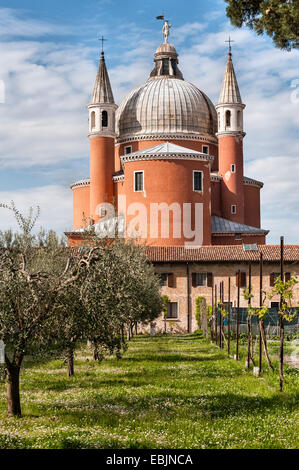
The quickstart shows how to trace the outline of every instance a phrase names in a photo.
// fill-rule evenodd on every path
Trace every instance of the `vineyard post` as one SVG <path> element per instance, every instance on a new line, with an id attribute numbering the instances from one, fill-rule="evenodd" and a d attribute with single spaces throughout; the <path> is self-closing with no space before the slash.
<path id="1" fill-rule="evenodd" d="M 230 303 L 231 291 L 231 279 L 229 276 L 228 281 L 228 356 L 230 356 L 230 344 L 231 326 L 231 307 Z"/>
<path id="2" fill-rule="evenodd" d="M 236 359 L 238 362 L 239 358 L 239 323 L 240 305 L 240 289 L 241 277 L 241 273 L 239 269 L 238 274 L 238 282 L 237 301 L 237 329 L 236 348 Z"/>
<path id="3" fill-rule="evenodd" d="M 280 391 L 282 391 L 283 387 L 284 378 L 283 369 L 284 339 L 284 327 L 282 311 L 283 309 L 283 295 L 281 295 L 280 300 L 280 339 L 279 359 L 279 363 L 280 385 Z M 280 240 L 280 274 L 281 280 L 283 283 L 284 279 L 284 237 L 282 236 Z"/>
<path id="4" fill-rule="evenodd" d="M 263 254 L 261 251 L 260 256 L 260 308 L 262 308 L 263 304 Z M 259 375 L 261 374 L 262 370 L 262 339 L 261 326 L 261 322 L 264 320 L 259 319 L 259 367 Z"/>

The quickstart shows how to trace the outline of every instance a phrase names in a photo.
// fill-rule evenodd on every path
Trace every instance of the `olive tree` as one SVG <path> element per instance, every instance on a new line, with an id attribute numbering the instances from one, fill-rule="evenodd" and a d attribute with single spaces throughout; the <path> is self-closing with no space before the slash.
<path id="1" fill-rule="evenodd" d="M 39 210 L 34 214 L 32 208 L 27 219 L 18 211 L 13 203 L 9 206 L 0 204 L 0 207 L 11 210 L 14 214 L 21 232 L 14 236 L 10 233 L 2 234 L 0 250 L 0 337 L 6 345 L 5 356 L 5 362 L 7 374 L 7 388 L 8 410 L 9 415 L 21 416 L 21 410 L 19 384 L 20 370 L 25 356 L 31 348 L 43 349 L 45 340 L 49 338 L 53 324 L 50 320 L 54 313 L 60 295 L 67 289 L 71 289 L 75 284 L 81 273 L 89 263 L 93 253 L 93 247 L 83 253 L 78 250 L 73 250 L 62 248 L 53 242 L 53 237 L 43 237 L 42 247 L 38 236 L 31 234 L 39 214 Z"/>
<path id="2" fill-rule="evenodd" d="M 130 331 L 134 324 L 151 322 L 160 315 L 163 307 L 160 295 L 160 283 L 158 278 L 155 274 L 153 266 L 147 262 L 144 249 L 130 241 L 115 239 L 111 244 L 107 243 L 104 245 L 95 239 L 93 244 L 97 258 L 97 262 L 93 264 L 81 288 L 82 301 L 85 307 L 89 321 L 89 339 L 93 343 L 95 352 L 95 359 L 102 358 L 103 351 L 116 352 L 118 357 L 124 344 L 123 329 Z"/>

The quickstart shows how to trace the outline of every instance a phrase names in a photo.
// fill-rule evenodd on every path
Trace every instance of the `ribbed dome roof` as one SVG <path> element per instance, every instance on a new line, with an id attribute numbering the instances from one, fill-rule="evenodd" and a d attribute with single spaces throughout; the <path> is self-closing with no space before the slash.
<path id="1" fill-rule="evenodd" d="M 118 138 L 122 138 L 125 136 L 140 136 L 168 134 L 181 134 L 214 135 L 217 131 L 217 115 L 214 106 L 207 96 L 195 86 L 190 83 L 180 79 L 167 76 L 160 76 L 148 80 L 145 84 L 139 86 L 130 92 L 122 101 L 117 111 L 116 118 L 116 130 Z"/>

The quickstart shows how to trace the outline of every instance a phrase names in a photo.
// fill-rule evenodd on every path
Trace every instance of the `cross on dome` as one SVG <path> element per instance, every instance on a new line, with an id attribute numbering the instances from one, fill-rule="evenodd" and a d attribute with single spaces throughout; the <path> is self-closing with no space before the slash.
<path id="1" fill-rule="evenodd" d="M 236 41 L 232 40 L 230 36 L 229 35 L 229 39 L 226 41 L 225 42 L 229 44 L 229 52 L 231 55 L 232 51 L 232 47 L 231 44 Z"/>

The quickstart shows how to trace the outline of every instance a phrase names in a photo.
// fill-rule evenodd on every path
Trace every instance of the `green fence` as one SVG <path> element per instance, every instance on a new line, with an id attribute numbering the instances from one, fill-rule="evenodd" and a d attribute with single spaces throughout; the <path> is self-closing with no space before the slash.
<path id="1" fill-rule="evenodd" d="M 276 308 L 270 308 L 269 313 L 265 319 L 264 322 L 266 334 L 277 336 L 279 334 L 280 316 Z M 291 323 L 284 320 L 285 330 L 286 334 L 295 334 L 299 332 L 299 315 L 298 313 Z M 240 308 L 239 313 L 239 329 L 240 333 L 247 332 L 247 319 L 248 313 L 246 308 Z M 236 330 L 237 318 L 237 308 L 232 306 L 230 314 L 231 326 L 232 331 Z M 259 320 L 257 316 L 251 316 L 251 322 L 252 326 L 253 334 L 258 334 L 258 324 Z M 228 314 L 224 319 L 224 327 L 227 331 L 228 319 Z M 217 324 L 220 325 L 220 311 L 217 314 Z M 298 309 L 292 309 L 293 313 Z"/>

